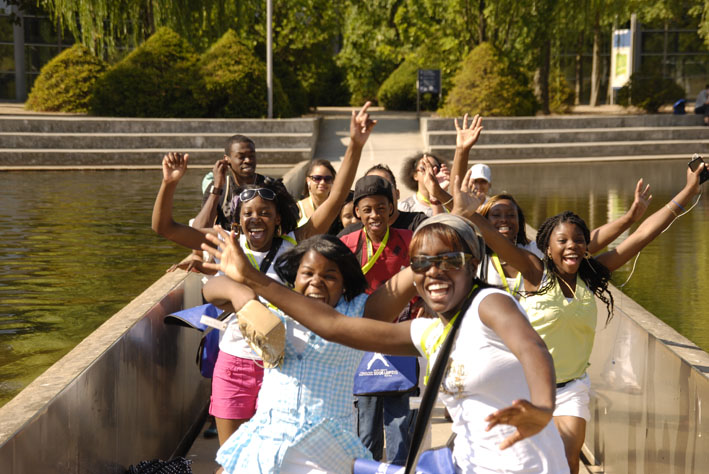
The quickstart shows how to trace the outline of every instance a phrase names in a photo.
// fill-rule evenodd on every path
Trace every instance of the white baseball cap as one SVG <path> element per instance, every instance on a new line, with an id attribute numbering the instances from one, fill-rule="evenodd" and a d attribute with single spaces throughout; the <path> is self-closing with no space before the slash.
<path id="1" fill-rule="evenodd" d="M 485 180 L 489 183 L 491 183 L 491 171 L 489 165 L 477 163 L 471 167 L 471 179 L 475 180 L 480 178 Z"/>

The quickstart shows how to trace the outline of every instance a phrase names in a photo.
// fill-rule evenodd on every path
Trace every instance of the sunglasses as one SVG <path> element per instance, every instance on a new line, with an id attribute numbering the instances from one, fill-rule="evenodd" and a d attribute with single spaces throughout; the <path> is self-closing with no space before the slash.
<path id="1" fill-rule="evenodd" d="M 257 188 L 255 189 L 247 189 L 243 191 L 239 194 L 239 200 L 242 202 L 247 202 L 253 199 L 258 196 L 265 200 L 271 201 L 275 200 L 276 196 L 275 192 L 267 188 Z"/>
<path id="2" fill-rule="evenodd" d="M 319 181 L 323 181 L 327 184 L 331 184 L 334 180 L 334 177 L 329 175 L 310 175 L 309 178 L 313 181 L 317 183 L 321 182 Z"/>
<path id="3" fill-rule="evenodd" d="M 472 259 L 472 255 L 462 252 L 450 252 L 433 256 L 423 255 L 416 255 L 411 258 L 411 269 L 416 273 L 424 273 L 434 265 L 441 271 L 454 270 L 460 270 L 465 266 L 466 262 Z"/>

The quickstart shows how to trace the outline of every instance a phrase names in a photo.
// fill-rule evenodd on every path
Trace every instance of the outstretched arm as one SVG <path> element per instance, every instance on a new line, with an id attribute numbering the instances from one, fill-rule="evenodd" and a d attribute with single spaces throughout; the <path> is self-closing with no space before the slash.
<path id="1" fill-rule="evenodd" d="M 172 211 L 175 190 L 179 181 L 186 171 L 189 154 L 171 152 L 164 156 L 162 163 L 163 177 L 160 189 L 155 201 L 152 216 L 152 228 L 155 232 L 164 237 L 188 248 L 199 250 L 202 243 L 209 244 L 205 238 L 204 233 L 192 227 L 177 223 L 173 220 Z"/>
<path id="2" fill-rule="evenodd" d="M 211 228 L 214 224 L 217 214 L 217 206 L 220 200 L 223 199 L 223 194 L 225 189 L 226 177 L 226 173 L 229 167 L 229 162 L 225 157 L 216 162 L 212 171 L 214 176 L 213 189 L 222 189 L 222 194 L 209 193 L 207 198 L 195 219 L 193 223 L 193 227 L 198 228 Z"/>
<path id="3" fill-rule="evenodd" d="M 504 449 L 521 440 L 539 433 L 551 420 L 555 405 L 556 385 L 556 377 L 552 358 L 543 341 L 511 298 L 500 294 L 493 294 L 486 297 L 479 306 L 480 320 L 495 332 L 520 362 L 523 368 L 530 395 L 530 400 L 515 400 L 510 406 L 494 412 L 484 420 L 488 422 L 487 431 L 499 424 L 513 425 L 518 429 L 500 444 L 500 449 Z"/>
<path id="4" fill-rule="evenodd" d="M 419 355 L 410 338 L 410 322 L 388 323 L 366 318 L 351 318 L 343 315 L 327 304 L 312 298 L 308 298 L 289 289 L 251 267 L 242 250 L 235 242 L 233 233 L 228 233 L 219 227 L 215 228 L 224 241 L 220 241 L 216 235 L 209 234 L 207 237 L 213 244 L 221 246 L 221 250 L 204 244 L 202 248 L 220 260 L 220 264 L 204 264 L 208 267 L 220 270 L 235 281 L 244 284 L 275 305 L 287 314 L 325 339 L 362 350 L 380 352 L 397 355 Z"/>
<path id="5" fill-rule="evenodd" d="M 242 284 L 240 284 L 225 276 L 219 276 L 210 279 L 204 286 L 202 290 L 202 294 L 206 300 L 223 310 L 234 312 L 239 311 L 243 305 L 257 297 L 254 291 Z"/>
<path id="6" fill-rule="evenodd" d="M 700 192 L 699 175 L 707 164 L 701 164 L 694 172 L 687 168 L 685 187 L 664 206 L 643 221 L 637 229 L 626 239 L 614 249 L 600 255 L 595 258 L 612 272 L 627 262 L 669 226 L 672 221 L 679 215 Z"/>
<path id="7" fill-rule="evenodd" d="M 634 202 L 625 214 L 617 219 L 591 231 L 590 240 L 588 247 L 588 251 L 593 254 L 599 251 L 615 240 L 621 234 L 637 221 L 641 219 L 647 209 L 652 198 L 650 191 L 650 185 L 646 185 L 643 189 L 643 179 L 641 178 L 636 185 Z"/>
<path id="8" fill-rule="evenodd" d="M 515 245 L 504 236 L 483 216 L 475 211 L 481 203 L 474 193 L 474 184 L 471 178 L 471 170 L 467 170 L 462 186 L 456 177 L 453 184 L 454 196 L 454 208 L 453 213 L 466 217 L 474 223 L 482 234 L 486 244 L 504 260 L 523 275 L 525 286 L 525 290 L 530 291 L 536 290 L 541 282 L 544 269 L 543 262 L 533 254 Z"/>
<path id="9" fill-rule="evenodd" d="M 372 102 L 366 102 L 359 112 L 352 111 L 350 126 L 350 140 L 341 166 L 329 195 L 325 202 L 319 206 L 304 225 L 296 230 L 296 236 L 298 241 L 314 235 L 325 233 L 338 215 L 352 186 L 363 148 L 371 132 L 377 121 L 371 119 L 367 111 Z"/>
<path id="10" fill-rule="evenodd" d="M 456 148 L 454 156 L 454 160 L 452 165 L 451 180 L 454 183 L 457 176 L 461 183 L 468 168 L 469 154 L 471 149 L 477 141 L 483 128 L 482 123 L 482 117 L 476 114 L 468 126 L 468 113 L 463 116 L 463 125 L 461 129 L 456 118 L 454 122 L 457 133 L 456 140 Z"/>

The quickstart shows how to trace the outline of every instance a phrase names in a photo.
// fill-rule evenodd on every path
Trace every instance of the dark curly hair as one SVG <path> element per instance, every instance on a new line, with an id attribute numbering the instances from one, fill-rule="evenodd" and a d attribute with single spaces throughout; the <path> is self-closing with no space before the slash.
<path id="1" fill-rule="evenodd" d="M 301 242 L 296 246 L 287 250 L 277 258 L 274 267 L 279 277 L 291 287 L 293 287 L 300 263 L 305 254 L 312 250 L 320 254 L 337 265 L 343 277 L 344 285 L 343 297 L 349 302 L 367 289 L 368 285 L 357 259 L 348 247 L 337 237 L 330 235 L 316 235 Z"/>
<path id="2" fill-rule="evenodd" d="M 526 221 L 522 209 L 513 197 L 509 194 L 505 194 L 503 193 L 490 197 L 488 201 L 480 207 L 478 211 L 481 215 L 487 218 L 490 209 L 497 203 L 502 200 L 509 200 L 514 204 L 517 210 L 518 224 L 518 230 L 515 243 L 518 244 L 527 245 L 530 241 L 526 234 Z M 491 254 L 492 250 L 488 247 L 486 253 Z"/>
<path id="3" fill-rule="evenodd" d="M 552 232 L 560 223 L 568 223 L 576 225 L 583 233 L 586 245 L 590 243 L 590 231 L 582 218 L 570 211 L 565 211 L 545 220 L 539 228 L 536 237 L 537 246 L 544 256 L 544 263 L 549 277 L 545 284 L 532 294 L 543 294 L 551 289 L 559 278 L 556 268 L 552 260 L 548 255 L 549 244 Z M 583 258 L 577 274 L 592 292 L 605 303 L 608 313 L 606 324 L 611 320 L 613 311 L 614 299 L 608 287 L 610 281 L 611 273 L 607 268 L 591 256 Z"/>
<path id="4" fill-rule="evenodd" d="M 270 178 L 267 178 L 262 185 L 253 185 L 253 184 L 242 186 L 236 189 L 231 208 L 232 210 L 232 215 L 227 217 L 232 222 L 239 222 L 241 203 L 238 197 L 242 191 L 249 189 L 267 188 L 276 194 L 275 202 L 276 210 L 281 218 L 281 230 L 284 235 L 296 229 L 299 218 L 299 213 L 297 205 L 294 199 L 288 192 L 285 186 L 281 181 Z"/>
<path id="5" fill-rule="evenodd" d="M 406 187 L 412 191 L 418 191 L 418 185 L 414 178 L 419 161 L 427 155 L 435 159 L 439 167 L 446 162 L 433 155 L 430 153 L 417 153 L 417 154 L 407 158 L 403 162 L 400 174 L 400 179 Z"/>

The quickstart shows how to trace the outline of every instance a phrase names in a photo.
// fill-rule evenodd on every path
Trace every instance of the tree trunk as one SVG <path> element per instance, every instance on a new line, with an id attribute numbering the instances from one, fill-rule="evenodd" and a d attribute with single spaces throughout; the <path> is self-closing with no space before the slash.
<path id="1" fill-rule="evenodd" d="M 584 35 L 582 30 L 578 33 L 575 61 L 575 96 L 574 105 L 580 105 L 583 92 L 583 43 Z"/>
<path id="2" fill-rule="evenodd" d="M 598 104 L 598 99 L 600 87 L 600 78 L 601 68 L 600 49 L 601 33 L 600 28 L 599 13 L 596 14 L 593 31 L 593 51 L 592 64 L 591 87 L 591 91 L 589 105 L 596 107 Z"/>
<path id="3" fill-rule="evenodd" d="M 539 78 L 539 84 L 540 100 L 542 108 L 542 112 L 546 115 L 550 114 L 550 108 L 549 104 L 550 100 L 549 93 L 550 58 L 551 43 L 551 39 L 547 39 L 542 43 L 542 47 L 540 53 Z"/>
<path id="4" fill-rule="evenodd" d="M 479 4 L 478 15 L 478 37 L 479 43 L 486 42 L 486 23 L 484 15 L 485 4 L 485 0 L 480 0 Z M 471 45 L 472 50 L 473 45 Z"/>

